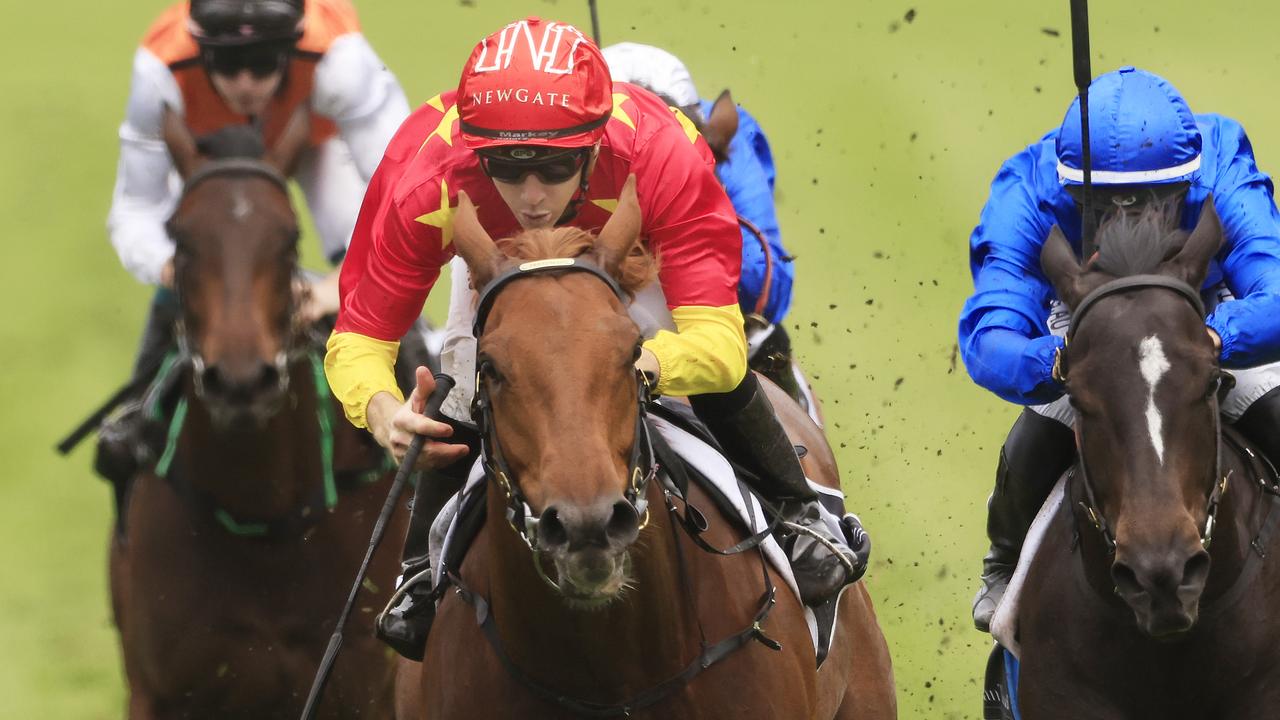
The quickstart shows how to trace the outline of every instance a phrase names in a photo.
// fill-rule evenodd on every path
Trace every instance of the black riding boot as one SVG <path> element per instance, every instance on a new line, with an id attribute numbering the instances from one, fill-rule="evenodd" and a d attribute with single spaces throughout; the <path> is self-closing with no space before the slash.
<path id="1" fill-rule="evenodd" d="M 1057 481 L 1076 456 L 1072 429 L 1027 407 L 1015 422 L 1000 452 L 995 487 L 989 499 L 987 531 L 992 546 L 983 561 L 982 587 L 974 598 L 973 613 L 975 627 L 989 633 L 991 619 L 1013 575 L 1025 537 L 1032 523 Z"/>
<path id="2" fill-rule="evenodd" d="M 1252 403 L 1235 424 L 1235 428 L 1261 449 L 1264 454 L 1273 465 L 1279 467 L 1280 459 L 1280 388 L 1274 388 Z"/>
<path id="3" fill-rule="evenodd" d="M 753 314 L 746 317 L 745 330 L 748 346 L 748 363 L 750 368 L 762 374 L 777 385 L 801 406 L 805 411 L 809 413 L 808 399 L 800 386 L 792 367 L 792 349 L 789 336 L 782 325 L 770 323 L 761 316 Z"/>
<path id="4" fill-rule="evenodd" d="M 754 374 L 748 373 L 743 383 L 729 393 L 700 395 L 689 398 L 695 413 L 704 422 L 732 460 L 742 465 L 755 476 L 752 488 L 771 504 L 795 532 L 788 549 L 801 599 L 807 605 L 820 605 L 857 577 L 857 559 L 841 537 L 837 537 L 828 529 L 819 509 L 817 492 L 809 486 L 794 448 Z"/>
<path id="5" fill-rule="evenodd" d="M 469 454 L 462 459 L 444 468 L 420 474 L 413 502 L 402 555 L 402 579 L 397 591 L 402 593 L 399 599 L 376 618 L 375 629 L 376 636 L 408 660 L 422 661 L 426 641 L 434 618 L 435 603 L 429 598 L 431 592 L 429 543 L 431 527 L 441 510 L 451 497 L 462 489 L 475 459 L 475 454 Z M 453 423 L 456 435 L 449 442 L 464 442 L 478 448 L 478 436 L 462 437 L 459 424 Z"/>
<path id="6" fill-rule="evenodd" d="M 142 402 L 148 385 L 143 384 L 133 396 L 123 399 L 112 414 L 105 419 L 99 428 L 94 464 L 95 471 L 112 484 L 116 502 L 118 531 L 123 529 L 123 511 L 129 484 L 144 464 L 154 461 L 160 449 L 151 447 L 148 440 Z M 146 376 L 154 375 L 166 353 L 175 345 L 173 327 L 179 308 L 175 294 L 165 289 L 158 289 L 153 297 L 130 382 L 135 382 Z"/>

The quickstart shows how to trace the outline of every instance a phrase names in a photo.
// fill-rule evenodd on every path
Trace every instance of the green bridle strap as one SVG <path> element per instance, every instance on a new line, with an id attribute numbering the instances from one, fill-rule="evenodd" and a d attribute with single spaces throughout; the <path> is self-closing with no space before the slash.
<path id="1" fill-rule="evenodd" d="M 329 401 L 331 394 L 324 372 L 322 358 L 314 351 L 308 351 L 307 356 L 316 390 L 317 420 L 320 432 L 320 445 L 324 504 L 327 510 L 332 510 L 337 506 L 338 498 L 333 462 L 334 450 L 333 432 L 335 421 L 333 405 Z M 184 397 L 179 399 L 169 425 L 165 449 L 155 468 L 156 476 L 166 480 L 176 454 L 178 442 L 188 410 L 188 400 Z M 232 535 L 247 537 L 261 537 L 270 533 L 270 524 L 257 522 L 239 522 L 223 508 L 214 508 L 213 513 L 218 522 Z M 175 357 L 167 358 L 158 377 L 163 377 L 176 364 L 176 352 Z M 376 480 L 382 474 L 379 470 L 372 479 Z"/>

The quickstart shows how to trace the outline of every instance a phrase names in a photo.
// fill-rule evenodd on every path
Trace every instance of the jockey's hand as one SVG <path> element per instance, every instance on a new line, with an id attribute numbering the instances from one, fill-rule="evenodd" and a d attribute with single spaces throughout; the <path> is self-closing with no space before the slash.
<path id="1" fill-rule="evenodd" d="M 339 290 L 340 267 L 319 279 L 314 281 L 302 281 L 295 289 L 299 305 L 298 314 L 300 319 L 307 324 L 314 323 L 323 318 L 337 313 L 340 305 Z"/>
<path id="2" fill-rule="evenodd" d="M 451 437 L 453 429 L 447 424 L 436 421 L 423 415 L 427 399 L 435 387 L 435 379 L 427 368 L 420 366 L 416 370 L 416 385 L 408 400 L 401 405 L 390 393 L 382 392 L 376 394 L 369 402 L 366 416 L 369 428 L 377 442 L 391 453 L 398 463 L 402 460 L 414 435 L 420 434 L 428 438 L 414 468 L 421 470 L 437 468 L 453 463 L 467 454 L 470 449 L 465 445 L 440 442 L 435 439 Z"/>
<path id="3" fill-rule="evenodd" d="M 640 356 L 635 363 L 636 368 L 650 376 L 653 386 L 656 387 L 660 374 L 660 365 L 655 354 L 647 348 L 642 347 Z"/>
<path id="4" fill-rule="evenodd" d="M 1221 353 L 1222 347 L 1222 342 L 1220 337 L 1212 327 L 1205 327 L 1216 351 Z"/>

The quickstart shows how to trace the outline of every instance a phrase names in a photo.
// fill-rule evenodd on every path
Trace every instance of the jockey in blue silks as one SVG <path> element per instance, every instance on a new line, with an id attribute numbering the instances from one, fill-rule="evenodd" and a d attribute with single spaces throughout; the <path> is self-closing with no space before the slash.
<path id="1" fill-rule="evenodd" d="M 650 45 L 626 42 L 602 49 L 614 80 L 644 86 L 682 111 L 705 137 L 716 157 L 716 173 L 739 217 L 742 233 L 742 265 L 738 296 L 746 322 L 750 367 L 765 374 L 807 408 L 810 401 L 791 367 L 791 342 L 781 323 L 791 305 L 794 265 L 782 242 L 774 202 L 775 165 L 769 143 L 759 124 L 746 110 L 734 104 L 727 90 L 715 101 L 700 99 L 686 66 L 674 54 Z"/>
<path id="2" fill-rule="evenodd" d="M 1225 239 L 1203 286 L 1207 331 L 1221 350 L 1221 364 L 1234 370 L 1238 383 L 1221 405 L 1223 415 L 1274 459 L 1280 456 L 1280 365 L 1271 363 L 1280 357 L 1280 223 L 1270 178 L 1258 170 L 1250 143 L 1240 123 L 1216 114 L 1193 114 L 1177 90 L 1163 78 L 1128 66 L 1095 79 L 1089 90 L 1094 219 L 1150 202 L 1182 203 L 1170 220 L 1190 230 L 1210 195 L 1221 220 Z M 1040 269 L 1040 252 L 1052 226 L 1058 224 L 1079 253 L 1082 221 L 1082 144 L 1078 97 L 1059 127 L 1006 161 L 995 177 L 979 223 L 970 238 L 970 260 L 975 289 L 959 315 L 959 348 L 972 380 L 1006 400 L 1026 406 L 1014 425 L 1000 453 L 995 488 L 989 501 L 988 533 L 992 546 L 984 561 L 983 586 L 974 601 L 974 624 L 985 631 L 1015 568 L 1026 531 L 1060 475 L 1074 459 L 1073 411 L 1051 369 L 1069 323 L 1069 314 Z"/>

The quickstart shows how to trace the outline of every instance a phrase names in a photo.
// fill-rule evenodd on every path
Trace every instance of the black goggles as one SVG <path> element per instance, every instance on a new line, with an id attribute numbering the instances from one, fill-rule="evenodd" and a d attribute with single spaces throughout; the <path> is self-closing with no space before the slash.
<path id="1" fill-rule="evenodd" d="M 485 174 L 495 181 L 514 184 L 522 182 L 529 174 L 536 174 L 545 184 L 559 184 L 572 179 L 582 170 L 590 153 L 590 148 L 584 148 L 548 155 L 542 155 L 529 151 L 532 156 L 527 159 L 516 159 L 507 154 L 500 156 L 478 152 L 480 165 Z M 518 152 L 524 149 L 518 148 L 512 152 Z"/>
<path id="2" fill-rule="evenodd" d="M 233 77 L 246 70 L 255 78 L 261 80 L 281 71 L 287 63 L 292 51 L 292 45 L 284 45 L 272 43 L 235 47 L 207 47 L 202 50 L 203 61 L 209 73 L 229 77 Z"/>

